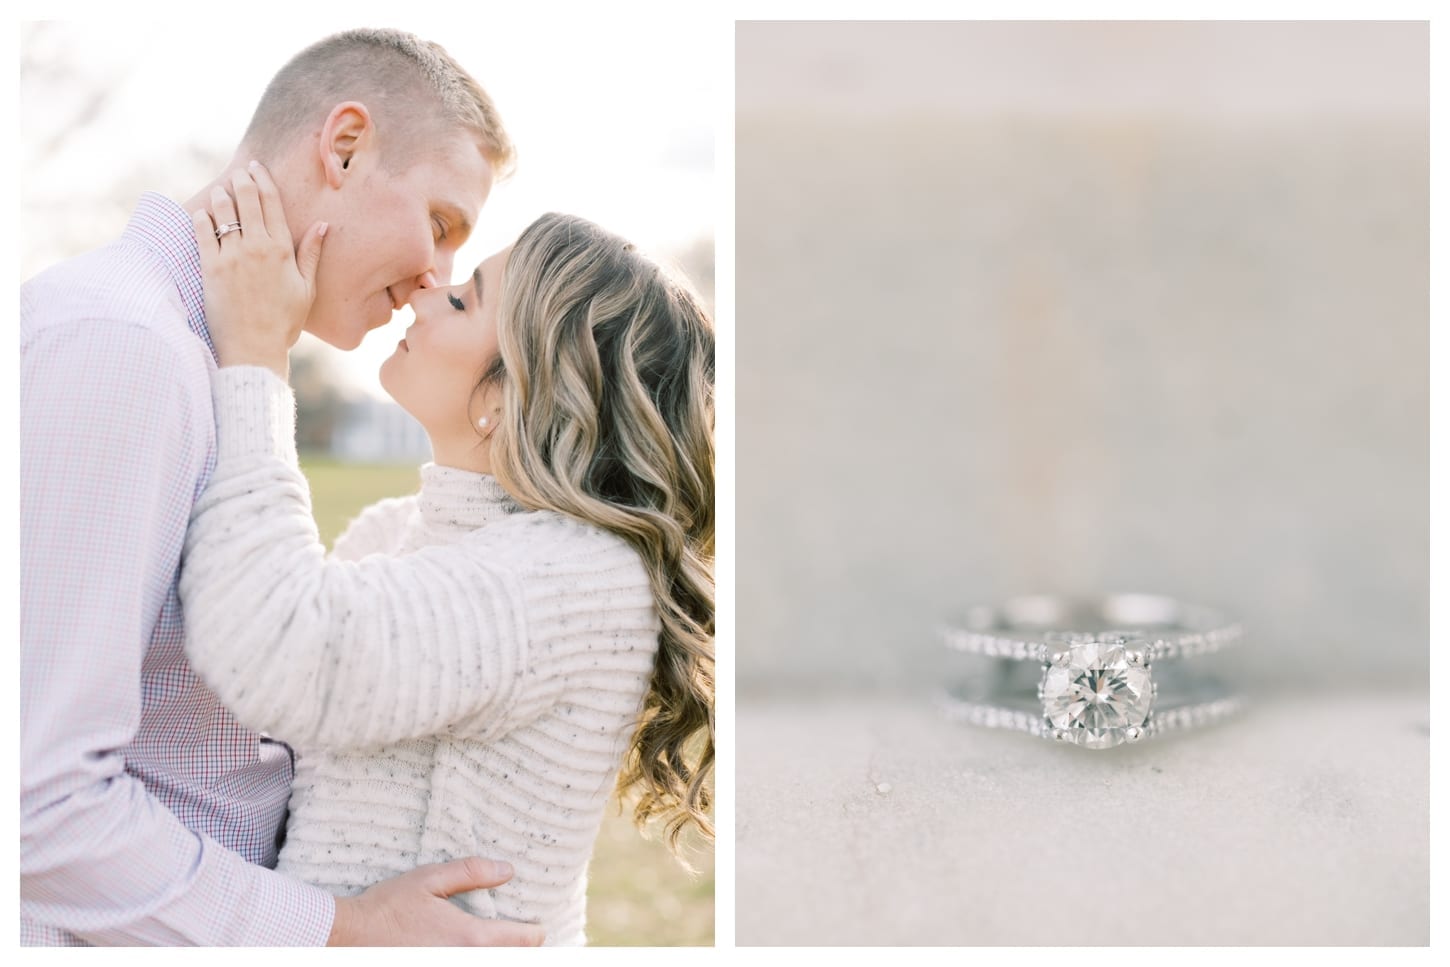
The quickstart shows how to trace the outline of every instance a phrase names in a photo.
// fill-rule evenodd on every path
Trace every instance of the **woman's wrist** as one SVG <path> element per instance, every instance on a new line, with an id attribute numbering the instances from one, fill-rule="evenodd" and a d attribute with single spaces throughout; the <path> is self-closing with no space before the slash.
<path id="1" fill-rule="evenodd" d="M 285 349 L 280 351 L 244 346 L 217 346 L 218 366 L 222 368 L 241 366 L 256 366 L 268 369 L 285 381 L 289 378 L 289 355 Z"/>
<path id="2" fill-rule="evenodd" d="M 212 377 L 213 404 L 217 429 L 218 458 L 268 456 L 278 457 L 291 464 L 296 464 L 295 423 L 295 400 L 290 387 L 271 367 L 236 362 L 221 365 Z"/>
<path id="3" fill-rule="evenodd" d="M 263 368 L 267 369 L 286 382 L 290 377 L 290 370 L 288 362 L 285 358 L 281 361 L 257 359 L 238 359 L 220 362 L 218 368 L 226 368 L 246 366 Z"/>

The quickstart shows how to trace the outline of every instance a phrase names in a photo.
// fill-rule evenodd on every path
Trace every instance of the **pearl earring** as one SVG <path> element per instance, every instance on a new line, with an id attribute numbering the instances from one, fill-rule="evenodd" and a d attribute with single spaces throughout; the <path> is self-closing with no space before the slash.
<path id="1" fill-rule="evenodd" d="M 487 417 L 483 416 L 478 419 L 478 424 L 480 428 L 486 428 L 489 421 Z"/>

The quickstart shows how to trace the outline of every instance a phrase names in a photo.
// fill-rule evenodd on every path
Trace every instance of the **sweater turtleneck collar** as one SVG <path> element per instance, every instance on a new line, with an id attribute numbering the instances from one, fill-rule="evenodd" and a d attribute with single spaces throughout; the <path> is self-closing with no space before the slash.
<path id="1" fill-rule="evenodd" d="M 461 535 L 496 522 L 511 514 L 522 512 L 523 508 L 510 496 L 493 476 L 430 463 L 422 465 L 418 508 L 423 522 L 430 531 L 439 534 Z"/>

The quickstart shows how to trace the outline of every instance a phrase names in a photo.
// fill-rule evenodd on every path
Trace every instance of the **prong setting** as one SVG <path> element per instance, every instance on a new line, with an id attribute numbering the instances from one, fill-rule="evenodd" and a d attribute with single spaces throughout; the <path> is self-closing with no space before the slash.
<path id="1" fill-rule="evenodd" d="M 1145 650 L 1130 647 L 1121 638 L 1109 637 L 1105 640 L 1092 639 L 1076 642 L 1054 654 L 1039 684 L 1039 696 L 1048 733 L 1058 740 L 1091 749 L 1104 749 L 1140 738 L 1153 701 L 1153 684 Z M 1136 730 L 1130 739 L 1128 729 Z"/>

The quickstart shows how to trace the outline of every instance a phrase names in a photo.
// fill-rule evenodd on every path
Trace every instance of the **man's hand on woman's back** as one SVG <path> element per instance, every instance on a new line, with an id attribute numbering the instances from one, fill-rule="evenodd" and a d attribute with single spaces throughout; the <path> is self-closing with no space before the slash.
<path id="1" fill-rule="evenodd" d="M 360 895 L 336 899 L 336 915 L 327 946 L 541 946 L 544 938 L 542 927 L 502 920 L 484 920 L 463 911 L 446 899 L 457 893 L 498 886 L 512 878 L 513 869 L 505 863 L 472 857 L 445 863 L 426 865 L 373 886 Z"/>

